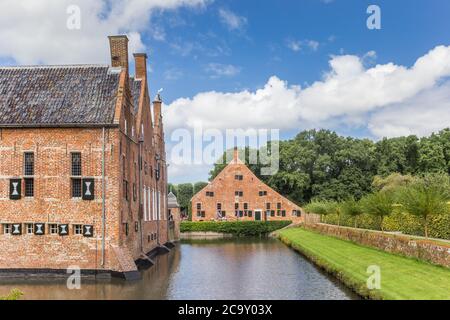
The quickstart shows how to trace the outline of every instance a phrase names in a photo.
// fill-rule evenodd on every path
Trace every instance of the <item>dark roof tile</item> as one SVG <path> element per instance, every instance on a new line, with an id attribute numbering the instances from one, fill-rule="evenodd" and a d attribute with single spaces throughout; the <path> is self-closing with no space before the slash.
<path id="1" fill-rule="evenodd" d="M 119 81 L 119 72 L 106 66 L 94 65 L 81 65 L 77 66 L 0 67 L 0 125 L 44 125 L 56 125 L 61 124 L 68 125 L 113 124 L 115 107 Z"/>

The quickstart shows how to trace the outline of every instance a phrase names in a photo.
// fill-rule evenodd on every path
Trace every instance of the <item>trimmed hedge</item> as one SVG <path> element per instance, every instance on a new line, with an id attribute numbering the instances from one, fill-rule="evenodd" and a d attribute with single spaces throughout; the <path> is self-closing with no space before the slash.
<path id="1" fill-rule="evenodd" d="M 259 236 L 268 234 L 274 231 L 285 227 L 291 224 L 291 221 L 269 221 L 265 222 L 253 221 L 219 222 L 195 222 L 183 221 L 180 226 L 180 230 L 182 233 L 187 232 L 214 232 L 232 234 L 238 236 Z"/>
<path id="2" fill-rule="evenodd" d="M 405 234 L 420 236 L 424 236 L 424 229 L 423 224 L 420 218 L 409 214 L 397 212 L 385 218 L 383 224 L 385 231 L 399 231 Z M 450 239 L 450 214 L 445 215 L 430 216 L 429 229 L 429 237 L 433 238 Z M 367 214 L 363 214 L 356 218 L 358 228 L 378 230 L 381 230 L 378 219 L 377 218 Z M 343 226 L 354 227 L 354 218 L 342 215 L 340 223 Z M 338 220 L 337 215 L 328 215 L 322 217 L 322 222 L 337 225 Z"/>

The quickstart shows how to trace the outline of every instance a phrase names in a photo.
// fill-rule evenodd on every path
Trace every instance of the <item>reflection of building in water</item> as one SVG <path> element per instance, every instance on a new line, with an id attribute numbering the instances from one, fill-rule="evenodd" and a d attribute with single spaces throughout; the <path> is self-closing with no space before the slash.
<path id="1" fill-rule="evenodd" d="M 218 174 L 216 178 L 203 189 L 193 196 L 192 201 L 192 220 L 197 221 L 219 221 L 252 220 L 259 221 L 282 220 L 290 220 L 296 222 L 304 221 L 305 216 L 300 207 L 291 201 L 281 195 L 261 181 L 239 158 L 238 149 L 234 149 L 234 159 Z"/>
<path id="2" fill-rule="evenodd" d="M 129 76 L 128 38 L 124 36 L 109 37 L 112 65 L 75 65 L 20 67 L 0 67 L 0 269 L 64 270 L 75 265 L 84 270 L 134 276 L 139 275 L 134 261 L 150 251 L 168 242 L 167 172 L 163 125 L 161 111 L 161 96 L 157 95 L 152 106 L 148 89 L 147 58 L 145 53 L 135 54 L 135 76 Z"/>

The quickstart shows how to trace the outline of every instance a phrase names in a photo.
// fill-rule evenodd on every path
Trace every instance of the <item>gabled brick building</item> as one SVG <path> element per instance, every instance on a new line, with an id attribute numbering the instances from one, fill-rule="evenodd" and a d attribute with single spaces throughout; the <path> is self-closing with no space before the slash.
<path id="1" fill-rule="evenodd" d="M 224 221 L 247 220 L 265 221 L 276 220 L 290 220 L 294 222 L 300 222 L 304 221 L 305 217 L 300 207 L 281 195 L 261 181 L 245 164 L 239 157 L 239 152 L 235 148 L 233 160 L 216 176 L 217 177 L 191 199 L 192 205 L 192 221 Z"/>
<path id="2" fill-rule="evenodd" d="M 135 260 L 145 258 L 145 254 L 163 245 L 168 241 L 166 160 L 160 96 L 155 97 L 152 116 L 148 85 L 146 53 L 135 54 L 135 77 L 129 75 L 128 37 L 124 36 L 110 36 L 111 65 L 79 65 L 16 67 L 0 67 L 0 270 L 64 270 L 73 265 L 87 271 L 115 273 L 130 276 L 137 276 Z"/>

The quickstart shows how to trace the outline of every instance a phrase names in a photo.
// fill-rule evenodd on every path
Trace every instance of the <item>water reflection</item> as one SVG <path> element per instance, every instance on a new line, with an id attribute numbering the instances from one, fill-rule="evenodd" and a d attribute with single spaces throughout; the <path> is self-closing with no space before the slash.
<path id="1" fill-rule="evenodd" d="M 223 239 L 221 240 L 207 240 L 183 242 L 169 253 L 156 258 L 155 265 L 142 273 L 143 280 L 135 282 L 127 282 L 116 279 L 108 281 L 93 281 L 83 280 L 81 290 L 68 290 L 64 280 L 49 281 L 0 280 L 0 295 L 6 294 L 11 288 L 18 288 L 25 293 L 25 299 L 352 299 L 357 297 L 321 272 L 305 259 L 275 239 Z"/>

